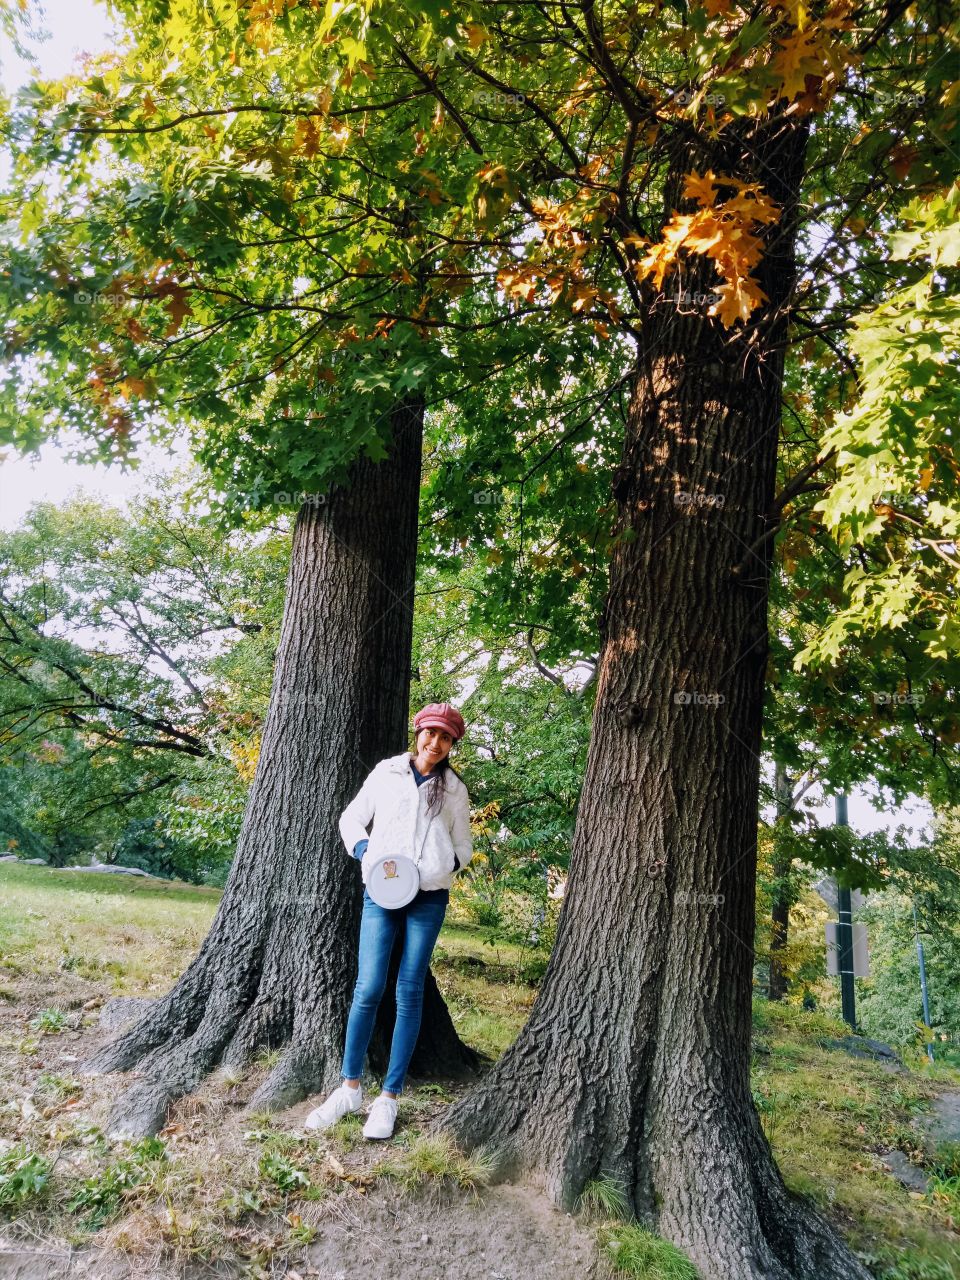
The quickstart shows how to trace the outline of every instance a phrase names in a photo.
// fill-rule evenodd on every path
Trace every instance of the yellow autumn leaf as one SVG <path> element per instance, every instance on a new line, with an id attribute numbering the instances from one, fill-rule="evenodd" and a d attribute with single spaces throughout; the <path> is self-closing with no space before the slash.
<path id="1" fill-rule="evenodd" d="M 823 74 L 824 50 L 813 31 L 794 30 L 780 41 L 780 46 L 772 61 L 771 68 L 780 81 L 779 97 L 791 100 L 806 91 L 806 75 Z"/>
<path id="2" fill-rule="evenodd" d="M 748 277 L 738 277 L 732 280 L 725 281 L 717 290 L 720 295 L 721 301 L 712 305 L 708 311 L 709 315 L 718 317 L 725 327 L 731 327 L 738 319 L 744 321 L 748 318 L 752 310 L 767 300 L 767 296 L 756 282 Z"/>
<path id="3" fill-rule="evenodd" d="M 694 215 L 684 242 L 684 247 L 694 252 L 707 254 L 724 240 L 727 228 L 713 210 L 703 210 Z"/>
<path id="4" fill-rule="evenodd" d="M 715 176 L 711 169 L 701 177 L 695 170 L 686 176 L 683 191 L 684 199 L 696 199 L 702 208 L 710 208 L 714 203 L 718 193 L 713 181 Z"/>
<path id="5" fill-rule="evenodd" d="M 527 302 L 531 302 L 535 296 L 538 285 L 535 271 L 529 267 L 520 267 L 516 268 L 501 268 L 497 275 L 497 283 L 506 295 L 514 294 L 524 298 Z"/>

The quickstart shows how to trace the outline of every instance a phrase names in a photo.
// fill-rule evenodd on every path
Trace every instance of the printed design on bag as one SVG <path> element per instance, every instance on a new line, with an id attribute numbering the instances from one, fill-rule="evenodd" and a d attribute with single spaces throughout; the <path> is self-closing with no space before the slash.
<path id="1" fill-rule="evenodd" d="M 384 876 L 387 879 L 397 877 L 397 866 L 396 862 L 392 860 L 388 860 L 383 864 Z"/>

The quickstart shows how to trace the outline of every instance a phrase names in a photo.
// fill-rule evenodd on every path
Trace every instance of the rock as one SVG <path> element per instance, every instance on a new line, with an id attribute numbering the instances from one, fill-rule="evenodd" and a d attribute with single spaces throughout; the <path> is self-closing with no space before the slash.
<path id="1" fill-rule="evenodd" d="M 102 873 L 134 875 L 149 878 L 156 878 L 139 868 L 127 867 L 114 864 L 104 864 L 94 862 L 86 865 L 76 865 L 62 869 L 83 872 L 98 872 Z"/>
<path id="2" fill-rule="evenodd" d="M 106 1002 L 100 1012 L 99 1025 L 104 1029 L 110 1031 L 118 1030 L 138 1018 L 151 1007 L 154 1001 L 148 998 L 126 997 L 117 997 Z"/>
<path id="3" fill-rule="evenodd" d="M 817 1040 L 821 1048 L 842 1050 L 855 1057 L 878 1061 L 885 1061 L 903 1068 L 902 1060 L 890 1045 L 858 1035 L 851 1035 L 837 1039 L 828 1038 Z"/>
<path id="4" fill-rule="evenodd" d="M 934 1145 L 946 1142 L 960 1143 L 960 1090 L 946 1090 L 933 1100 L 930 1112 L 915 1118 L 912 1123 L 926 1132 Z"/>
<path id="5" fill-rule="evenodd" d="M 881 1154 L 884 1162 L 898 1182 L 906 1188 L 913 1191 L 925 1192 L 927 1188 L 927 1176 L 922 1169 L 910 1162 L 904 1153 L 898 1150 L 893 1150 Z"/>

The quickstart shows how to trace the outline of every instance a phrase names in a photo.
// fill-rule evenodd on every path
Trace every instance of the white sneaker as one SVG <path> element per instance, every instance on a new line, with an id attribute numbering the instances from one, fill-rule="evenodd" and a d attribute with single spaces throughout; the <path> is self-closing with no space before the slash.
<path id="1" fill-rule="evenodd" d="M 393 1098 L 382 1094 L 375 1099 L 370 1108 L 367 1120 L 363 1128 L 363 1135 L 367 1138 L 384 1139 L 392 1136 L 397 1114 L 397 1101 Z"/>
<path id="2" fill-rule="evenodd" d="M 304 1123 L 308 1130 L 324 1130 L 333 1126 L 342 1116 L 360 1110 L 362 1103 L 362 1087 L 358 1085 L 355 1090 L 345 1084 L 341 1084 L 328 1097 L 322 1105 L 309 1113 Z"/>

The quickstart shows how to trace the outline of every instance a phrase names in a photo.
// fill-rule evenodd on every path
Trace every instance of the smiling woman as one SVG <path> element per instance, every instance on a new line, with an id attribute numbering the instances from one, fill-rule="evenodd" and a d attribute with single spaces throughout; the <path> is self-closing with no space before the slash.
<path id="1" fill-rule="evenodd" d="M 374 1102 L 363 1131 L 367 1138 L 390 1138 L 397 1114 L 396 1096 L 401 1091 L 420 1028 L 425 977 L 449 900 L 449 889 L 455 874 L 472 859 L 469 801 L 465 784 L 449 763 L 449 749 L 465 735 L 463 716 L 448 703 L 425 706 L 415 717 L 416 755 L 406 752 L 379 762 L 340 819 L 340 831 L 348 852 L 360 857 L 364 891 L 359 948 L 359 971 L 350 1009 L 342 1067 L 343 1083 L 305 1119 L 307 1129 L 325 1129 L 363 1104 L 360 1078 L 380 1002 L 386 987 L 390 957 L 398 930 L 403 926 L 403 945 L 396 985 L 396 1018 L 382 1094 Z M 372 819 L 374 829 L 368 841 L 365 830 Z"/>

